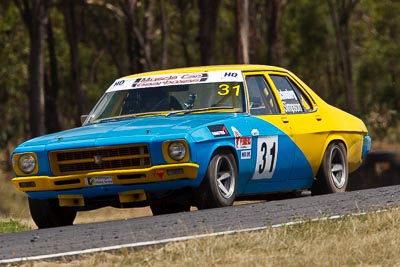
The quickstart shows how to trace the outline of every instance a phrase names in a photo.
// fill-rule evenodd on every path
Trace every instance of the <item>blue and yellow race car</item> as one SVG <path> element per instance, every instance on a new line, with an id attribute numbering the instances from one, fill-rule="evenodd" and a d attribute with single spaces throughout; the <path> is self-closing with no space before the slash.
<path id="1" fill-rule="evenodd" d="M 40 137 L 25 142 L 16 148 L 12 156 L 13 166 L 16 176 L 12 181 L 15 186 L 28 195 L 30 211 L 33 219 L 39 228 L 72 225 L 78 211 L 90 210 L 106 206 L 127 207 L 150 206 L 154 215 L 190 210 L 191 205 L 200 209 L 231 206 L 237 197 L 250 197 L 278 192 L 295 192 L 310 189 L 314 195 L 346 191 L 349 173 L 357 169 L 370 149 L 371 141 L 364 123 L 359 119 L 326 103 L 293 73 L 279 67 L 256 65 L 226 65 L 175 69 L 136 74 L 118 79 L 112 84 L 87 116 L 83 116 L 82 127 Z"/>

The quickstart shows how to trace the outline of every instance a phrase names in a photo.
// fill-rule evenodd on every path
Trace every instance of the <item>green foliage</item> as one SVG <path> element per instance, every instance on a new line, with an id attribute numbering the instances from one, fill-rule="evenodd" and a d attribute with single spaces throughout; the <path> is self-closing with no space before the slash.
<path id="1" fill-rule="evenodd" d="M 315 90 L 322 97 L 329 101 L 337 94 L 338 88 L 341 83 L 336 84 L 330 89 L 329 79 L 328 75 L 334 75 L 334 79 L 338 79 L 337 74 L 332 71 L 332 59 L 335 55 L 333 54 L 334 48 L 332 41 L 332 32 L 327 7 L 316 1 L 301 0 L 297 0 L 291 5 L 287 4 L 283 19 L 283 30 L 286 52 L 285 66 L 295 72 Z M 316 19 L 318 18 L 326 18 L 324 19 Z M 335 101 L 337 105 L 337 99 Z"/>
<path id="2" fill-rule="evenodd" d="M 27 33 L 24 27 L 17 9 L 14 5 L 9 5 L 0 10 L 0 78 L 0 112 L 1 116 L 0 120 L 1 124 L 0 135 L 0 148 L 5 147 L 9 139 L 13 136 L 24 136 L 26 131 L 26 119 L 28 106 L 27 104 L 28 100 L 27 73 L 27 59 L 29 54 Z"/>
<path id="3" fill-rule="evenodd" d="M 400 96 L 399 84 L 400 70 L 400 1 L 360 1 L 350 16 L 351 50 L 353 73 L 353 84 L 358 96 L 359 115 L 364 118 L 378 138 L 384 138 L 390 129 L 396 129 L 399 118 Z M 297 74 L 319 94 L 330 103 L 341 108 L 346 108 L 346 94 L 345 85 L 342 75 L 336 39 L 329 9 L 326 1 L 322 2 L 306 0 L 282 1 L 282 12 L 279 23 L 279 34 L 282 41 L 280 54 L 283 56 L 282 65 Z M 88 113 L 104 91 L 117 77 L 131 74 L 128 50 L 128 39 L 125 1 L 74 1 L 77 20 L 81 86 L 83 91 L 83 112 Z M 10 142 L 18 142 L 29 137 L 29 88 L 27 71 L 29 51 L 29 35 L 16 4 L 11 0 L 0 3 L 0 110 L 2 127 L 0 129 L 0 148 L 4 148 Z M 154 1 L 154 11 L 150 14 L 145 10 L 149 2 L 139 0 L 134 17 L 136 29 L 139 35 L 148 37 L 147 43 L 151 53 L 151 60 L 154 69 L 200 65 L 199 32 L 199 24 L 201 19 L 197 2 L 184 0 L 164 1 L 166 18 L 166 66 L 161 65 L 163 46 L 161 1 Z M 53 28 L 60 86 L 57 103 L 59 110 L 61 125 L 60 130 L 74 126 L 77 109 L 70 66 L 70 50 L 66 36 L 66 27 L 63 12 L 63 1 L 55 0 L 50 1 L 49 14 Z M 235 5 L 234 1 L 222 0 L 220 8 L 216 30 L 215 56 L 216 64 L 228 64 L 235 63 L 235 44 L 237 35 Z M 267 64 L 268 6 L 264 0 L 250 1 L 250 63 Z M 144 63 L 143 48 L 135 47 L 135 56 L 140 65 Z M 384 125 L 378 120 L 379 115 L 390 117 Z M 49 75 L 49 56 L 46 50 L 46 74 Z M 153 27 L 148 30 L 146 22 L 149 17 L 153 19 Z M 136 45 L 140 40 L 135 38 Z"/>

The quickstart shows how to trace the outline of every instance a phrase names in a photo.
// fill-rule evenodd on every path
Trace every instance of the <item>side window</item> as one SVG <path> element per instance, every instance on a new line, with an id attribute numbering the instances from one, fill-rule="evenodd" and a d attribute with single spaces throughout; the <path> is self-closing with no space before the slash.
<path id="1" fill-rule="evenodd" d="M 290 81 L 287 77 L 283 76 L 274 75 L 270 75 L 270 76 L 276 87 L 278 91 L 284 107 L 285 113 L 291 114 L 298 113 L 311 112 L 313 107 L 308 97 L 299 89 L 297 85 Z"/>
<path id="2" fill-rule="evenodd" d="M 246 82 L 248 87 L 250 100 L 250 113 L 254 115 L 258 115 L 277 114 L 280 112 L 279 111 L 276 100 L 273 95 L 270 88 L 267 83 L 264 76 L 260 75 L 256 75 L 254 76 L 246 76 Z"/>

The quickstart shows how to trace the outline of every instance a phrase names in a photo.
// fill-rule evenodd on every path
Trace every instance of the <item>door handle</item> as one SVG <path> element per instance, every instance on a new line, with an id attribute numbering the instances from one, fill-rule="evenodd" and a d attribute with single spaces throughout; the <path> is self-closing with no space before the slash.
<path id="1" fill-rule="evenodd" d="M 316 120 L 318 121 L 322 121 L 322 119 L 321 115 L 315 115 Z"/>
<path id="2" fill-rule="evenodd" d="M 281 117 L 282 122 L 285 123 L 289 123 L 289 121 L 288 117 Z"/>

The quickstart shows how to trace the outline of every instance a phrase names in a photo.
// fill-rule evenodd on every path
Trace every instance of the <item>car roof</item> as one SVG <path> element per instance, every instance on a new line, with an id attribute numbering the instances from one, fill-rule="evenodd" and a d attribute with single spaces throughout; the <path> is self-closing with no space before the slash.
<path id="1" fill-rule="evenodd" d="M 280 67 L 274 66 L 265 65 L 245 64 L 234 64 L 230 65 L 222 65 L 202 66 L 192 67 L 178 68 L 162 70 L 147 72 L 129 75 L 122 78 L 131 78 L 156 75 L 183 73 L 201 72 L 214 71 L 228 70 L 249 71 L 280 71 L 289 72 L 285 69 Z"/>

